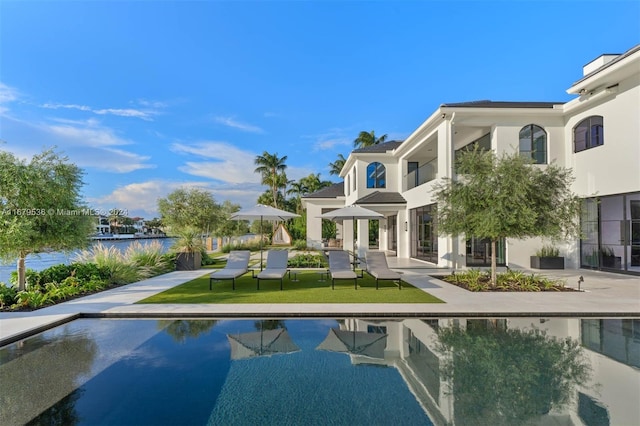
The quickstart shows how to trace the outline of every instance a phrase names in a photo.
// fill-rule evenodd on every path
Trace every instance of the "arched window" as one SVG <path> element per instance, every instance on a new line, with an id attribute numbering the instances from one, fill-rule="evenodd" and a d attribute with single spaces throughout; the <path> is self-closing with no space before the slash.
<path id="1" fill-rule="evenodd" d="M 378 162 L 372 162 L 367 167 L 367 188 L 386 188 L 386 173 L 384 165 Z"/>
<path id="2" fill-rule="evenodd" d="M 577 124 L 574 129 L 574 152 L 579 152 L 588 149 L 603 145 L 604 141 L 603 122 L 603 116 L 590 116 Z"/>
<path id="3" fill-rule="evenodd" d="M 521 156 L 532 161 L 535 164 L 547 164 L 547 134 L 543 128 L 534 124 L 525 125 L 520 131 L 519 136 L 519 151 Z"/>

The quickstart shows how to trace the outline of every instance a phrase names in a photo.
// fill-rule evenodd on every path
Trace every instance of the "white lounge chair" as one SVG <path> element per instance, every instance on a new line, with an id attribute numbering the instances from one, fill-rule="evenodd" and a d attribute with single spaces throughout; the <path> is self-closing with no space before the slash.
<path id="1" fill-rule="evenodd" d="M 369 274 L 376 279 L 376 289 L 378 289 L 378 284 L 379 280 L 385 280 L 398 281 L 400 291 L 402 288 L 402 278 L 401 274 L 390 269 L 388 266 L 385 253 L 374 251 L 367 251 L 365 255 L 366 263 L 366 269 Z"/>
<path id="2" fill-rule="evenodd" d="M 357 281 L 358 275 L 351 268 L 349 253 L 345 251 L 329 251 L 329 272 L 331 276 L 332 284 L 332 289 L 334 289 L 335 281 L 337 279 L 354 279 L 354 287 L 357 291 Z"/>
<path id="3" fill-rule="evenodd" d="M 229 252 L 227 263 L 224 268 L 213 272 L 210 276 L 210 290 L 212 290 L 212 282 L 215 280 L 225 280 L 232 279 L 232 287 L 235 291 L 235 279 L 243 275 L 248 272 L 248 267 L 250 256 L 250 251 L 246 250 L 237 250 Z"/>
<path id="4" fill-rule="evenodd" d="M 257 289 L 259 289 L 260 280 L 280 280 L 280 290 L 283 290 L 283 276 L 289 271 L 287 266 L 288 264 L 288 250 L 269 250 L 267 254 L 267 260 L 265 269 L 260 272 L 255 278 L 257 278 Z"/>

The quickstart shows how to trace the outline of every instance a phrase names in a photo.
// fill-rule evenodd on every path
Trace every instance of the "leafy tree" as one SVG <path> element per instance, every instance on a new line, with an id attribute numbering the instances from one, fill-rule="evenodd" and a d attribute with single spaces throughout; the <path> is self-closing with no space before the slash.
<path id="1" fill-rule="evenodd" d="M 283 186 L 282 178 L 281 176 L 287 167 L 285 163 L 287 159 L 287 156 L 279 157 L 277 153 L 271 154 L 265 151 L 264 150 L 263 154 L 256 157 L 254 163 L 258 166 L 254 171 L 262 176 L 262 180 L 261 183 L 270 187 L 272 194 L 273 207 L 278 207 L 278 198 L 277 193 L 279 188 Z M 286 176 L 284 179 L 286 184 Z"/>
<path id="2" fill-rule="evenodd" d="M 145 221 L 145 223 L 146 227 L 154 233 L 153 231 L 156 230 L 161 230 L 164 226 L 162 222 L 159 218 L 155 217 L 153 219 Z"/>
<path id="3" fill-rule="evenodd" d="M 211 231 L 216 229 L 220 221 L 220 206 L 216 203 L 212 194 L 208 191 L 195 188 L 178 188 L 165 198 L 158 199 L 158 208 L 163 224 L 168 227 L 175 233 L 180 233 L 182 229 L 190 228 L 199 230 L 202 234 L 207 234 Z"/>
<path id="4" fill-rule="evenodd" d="M 388 136 L 385 134 L 377 138 L 374 130 L 373 130 L 369 132 L 361 131 L 358 136 L 354 141 L 354 146 L 356 149 L 363 148 L 379 144 L 385 142 Z"/>
<path id="5" fill-rule="evenodd" d="M 543 168 L 532 165 L 517 153 L 505 154 L 498 158 L 493 151 L 483 151 L 477 147 L 457 154 L 456 167 L 459 177 L 453 180 L 446 179 L 435 186 L 434 191 L 438 206 L 438 229 L 441 234 L 462 234 L 491 240 L 491 285 L 496 286 L 496 242 L 502 238 L 512 238 L 547 237 L 553 239 L 578 234 L 580 201 L 569 189 L 573 178 L 570 170 L 551 164 Z"/>
<path id="6" fill-rule="evenodd" d="M 339 176 L 340 173 L 346 162 L 345 158 L 342 154 L 338 154 L 338 158 L 333 162 L 328 164 L 330 169 L 329 174 L 332 175 Z"/>
<path id="7" fill-rule="evenodd" d="M 25 259 L 28 254 L 41 252 L 45 250 L 69 250 L 86 246 L 89 241 L 88 237 L 95 229 L 95 217 L 90 214 L 90 209 L 82 203 L 80 195 L 83 174 L 80 168 L 68 162 L 68 157 L 63 157 L 51 150 L 46 150 L 34 156 L 29 163 L 19 159 L 9 152 L 0 151 L 0 257 L 6 260 L 17 257 L 18 289 L 25 290 Z"/>
<path id="8" fill-rule="evenodd" d="M 232 214 L 240 210 L 240 205 L 229 202 L 231 201 L 225 200 L 220 207 L 220 221 L 218 226 L 215 231 L 217 236 L 225 236 L 242 235 L 249 231 L 246 221 L 231 220 L 230 218 Z"/>

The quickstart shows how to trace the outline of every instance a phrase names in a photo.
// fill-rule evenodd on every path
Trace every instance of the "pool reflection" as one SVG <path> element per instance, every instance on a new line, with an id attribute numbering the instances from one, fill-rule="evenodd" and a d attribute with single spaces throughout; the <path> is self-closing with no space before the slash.
<path id="1" fill-rule="evenodd" d="M 640 319 L 507 318 L 495 319 L 348 319 L 334 320 L 302 319 L 290 320 L 79 320 L 0 349 L 0 424 L 122 424 L 229 424 L 270 423 L 345 424 L 385 423 L 452 425 L 547 425 L 615 425 L 640 424 Z M 285 332 L 301 351 L 277 351 L 259 356 L 233 358 L 228 336 Z"/>

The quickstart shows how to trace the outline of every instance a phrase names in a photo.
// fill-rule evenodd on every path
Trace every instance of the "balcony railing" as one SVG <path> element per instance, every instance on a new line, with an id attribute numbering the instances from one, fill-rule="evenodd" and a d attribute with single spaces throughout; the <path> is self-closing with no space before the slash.
<path id="1" fill-rule="evenodd" d="M 427 163 L 424 164 L 417 169 L 411 172 L 406 176 L 407 182 L 407 190 L 414 188 L 437 178 L 437 158 Z"/>

